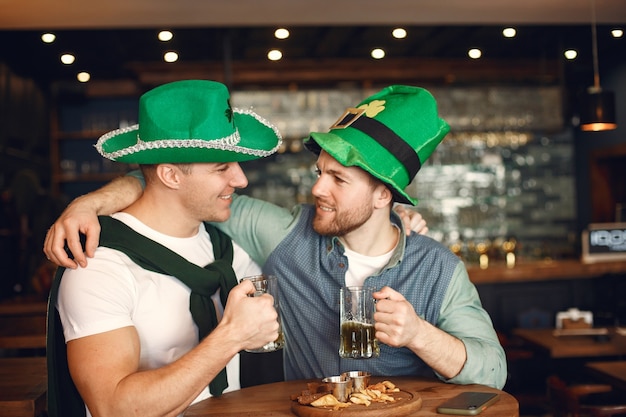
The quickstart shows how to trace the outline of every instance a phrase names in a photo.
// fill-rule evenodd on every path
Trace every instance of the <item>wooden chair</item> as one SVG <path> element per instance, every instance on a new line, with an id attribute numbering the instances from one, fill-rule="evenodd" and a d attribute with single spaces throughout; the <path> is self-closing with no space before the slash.
<path id="1" fill-rule="evenodd" d="M 0 303 L 0 349 L 8 349 L 3 356 L 18 354 L 19 357 L 26 353 L 26 349 L 32 349 L 35 356 L 45 356 L 46 338 L 46 302 L 42 301 L 32 302 L 4 301 Z"/>
<path id="2" fill-rule="evenodd" d="M 523 340 L 515 335 L 508 335 L 502 332 L 496 332 L 507 357 L 508 374 L 506 383 L 507 391 L 512 392 L 519 402 L 521 414 L 538 414 L 545 409 L 546 399 L 546 393 L 544 387 L 544 382 L 546 377 L 545 368 L 541 365 L 541 361 L 537 361 L 535 349 Z M 517 328 L 551 328 L 553 313 L 532 307 L 517 315 Z"/>
<path id="3" fill-rule="evenodd" d="M 547 381 L 547 390 L 548 398 L 553 409 L 554 417 L 608 417 L 626 415 L 626 399 L 616 403 L 615 398 L 608 398 L 607 394 L 612 392 L 612 386 L 604 384 L 587 384 L 567 385 L 563 380 L 556 376 L 550 376 Z"/>

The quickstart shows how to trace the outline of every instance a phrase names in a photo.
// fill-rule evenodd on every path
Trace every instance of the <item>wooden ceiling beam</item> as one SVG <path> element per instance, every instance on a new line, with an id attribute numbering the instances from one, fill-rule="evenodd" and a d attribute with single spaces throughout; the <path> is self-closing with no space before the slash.
<path id="1" fill-rule="evenodd" d="M 144 63 L 134 63 L 130 65 L 140 83 L 147 86 L 151 86 L 182 79 L 211 79 L 223 82 L 228 79 L 232 88 L 252 86 L 269 86 L 308 85 L 312 86 L 329 85 L 347 82 L 366 83 L 458 84 L 473 83 L 504 83 L 553 85 L 559 83 L 561 78 L 558 62 L 543 60 L 539 62 L 524 60 L 497 60 L 421 59 L 386 59 L 382 61 L 348 59 L 318 60 L 307 60 L 254 63 L 231 62 L 231 74 L 225 74 L 225 66 L 221 63 L 190 63 L 184 64 Z"/>

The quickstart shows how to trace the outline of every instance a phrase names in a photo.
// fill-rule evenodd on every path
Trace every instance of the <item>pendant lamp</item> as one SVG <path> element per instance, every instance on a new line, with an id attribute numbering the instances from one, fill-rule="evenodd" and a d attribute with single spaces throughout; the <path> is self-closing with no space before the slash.
<path id="1" fill-rule="evenodd" d="M 594 86 L 587 88 L 586 94 L 583 95 L 582 106 L 580 110 L 580 129 L 584 131 L 597 131 L 612 130 L 617 128 L 615 113 L 615 97 L 613 91 L 606 91 L 601 88 L 600 83 L 598 59 L 595 0 L 591 0 L 592 18 L 592 23 L 591 27 L 592 33 L 592 44 L 594 79 Z"/>

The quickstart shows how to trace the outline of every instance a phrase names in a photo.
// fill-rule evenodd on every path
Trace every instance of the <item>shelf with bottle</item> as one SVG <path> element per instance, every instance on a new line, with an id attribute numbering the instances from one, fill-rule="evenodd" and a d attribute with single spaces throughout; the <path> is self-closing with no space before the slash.
<path id="1" fill-rule="evenodd" d="M 116 177 L 124 174 L 134 168 L 127 165 L 103 159 L 95 149 L 95 145 L 101 136 L 112 130 L 136 124 L 138 97 L 131 96 L 111 97 L 83 97 L 66 100 L 61 96 L 56 101 L 51 112 L 51 144 L 50 151 L 51 163 L 52 193 L 70 198 L 95 189 Z"/>

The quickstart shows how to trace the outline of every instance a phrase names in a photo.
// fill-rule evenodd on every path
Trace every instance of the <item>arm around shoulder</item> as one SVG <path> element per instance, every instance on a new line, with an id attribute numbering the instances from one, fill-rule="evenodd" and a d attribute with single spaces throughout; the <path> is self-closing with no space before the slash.
<path id="1" fill-rule="evenodd" d="M 122 210 L 137 200 L 142 193 L 142 183 L 137 177 L 127 175 L 115 179 L 99 189 L 79 197 L 72 201 L 48 231 L 44 243 L 44 252 L 51 261 L 63 267 L 75 268 L 79 265 L 83 268 L 87 263 L 87 256 L 92 258 L 99 241 L 100 226 L 97 219 L 97 215 L 107 215 Z M 80 239 L 81 232 L 87 237 L 84 252 Z M 66 243 L 75 260 L 70 259 L 65 249 Z"/>
<path id="2" fill-rule="evenodd" d="M 226 222 L 214 223 L 215 226 L 227 234 L 238 244 L 261 266 L 265 263 L 266 259 L 290 231 L 295 224 L 301 211 L 301 205 L 295 206 L 291 211 L 268 202 L 242 195 L 234 195 L 231 207 L 231 216 Z"/>

